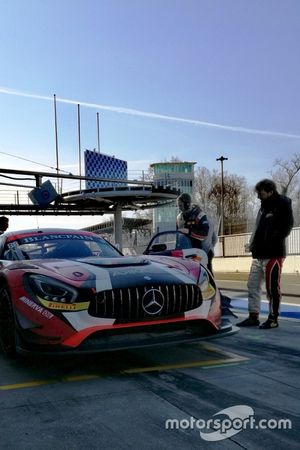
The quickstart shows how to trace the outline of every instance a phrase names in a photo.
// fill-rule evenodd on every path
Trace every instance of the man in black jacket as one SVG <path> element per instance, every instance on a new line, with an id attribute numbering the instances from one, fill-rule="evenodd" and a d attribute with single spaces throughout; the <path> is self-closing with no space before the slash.
<path id="1" fill-rule="evenodd" d="M 256 227 L 250 239 L 249 249 L 252 253 L 253 259 L 248 280 L 248 303 L 249 317 L 236 325 L 241 326 L 259 326 L 259 319 L 261 296 L 261 285 L 265 279 L 267 296 L 269 301 L 269 315 L 267 320 L 259 327 L 262 329 L 278 328 L 278 319 L 281 296 L 280 287 L 282 265 L 286 255 L 285 240 L 289 234 L 293 226 L 293 215 L 291 201 L 288 197 L 281 195 L 277 192 L 276 184 L 272 180 L 264 179 L 256 184 L 255 189 L 258 197 L 261 201 L 261 207 L 258 213 L 256 221 Z"/>
<path id="2" fill-rule="evenodd" d="M 183 193 L 178 197 L 177 202 L 180 212 L 177 216 L 176 223 L 176 228 L 185 234 L 189 235 L 193 246 L 196 248 L 202 248 L 201 243 L 208 237 L 209 231 L 209 223 L 206 215 L 198 205 L 192 203 L 191 195 L 187 193 Z"/>
<path id="3" fill-rule="evenodd" d="M 193 247 L 196 248 L 200 248 L 206 252 L 208 260 L 207 267 L 212 273 L 212 261 L 214 254 L 213 249 L 216 243 L 217 239 L 215 234 L 213 225 L 199 205 L 193 204 L 191 196 L 189 193 L 183 193 L 178 197 L 177 202 L 180 212 L 177 216 L 176 223 L 176 229 L 189 236 Z"/>

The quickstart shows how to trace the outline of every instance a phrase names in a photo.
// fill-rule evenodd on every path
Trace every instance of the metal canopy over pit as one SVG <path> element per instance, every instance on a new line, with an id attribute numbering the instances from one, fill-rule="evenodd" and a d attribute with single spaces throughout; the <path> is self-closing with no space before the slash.
<path id="1" fill-rule="evenodd" d="M 62 201 L 66 203 L 75 203 L 83 209 L 90 208 L 100 209 L 102 213 L 114 213 L 114 235 L 115 241 L 122 249 L 122 210 L 131 211 L 154 208 L 174 201 L 178 195 L 178 191 L 173 189 L 151 186 L 143 187 L 134 187 L 128 186 L 126 187 L 96 188 L 83 191 L 75 191 L 62 194 Z"/>
<path id="2" fill-rule="evenodd" d="M 133 211 L 154 208 L 171 203 L 176 199 L 179 194 L 178 190 L 167 187 L 156 187 L 150 182 L 134 180 L 117 180 L 79 176 L 70 174 L 66 175 L 44 172 L 37 172 L 21 170 L 0 169 L 0 176 L 5 173 L 12 173 L 19 177 L 22 175 L 28 175 L 32 177 L 32 181 L 36 181 L 37 188 L 42 182 L 42 178 L 45 177 L 54 179 L 61 178 L 72 180 L 90 180 L 115 182 L 119 185 L 112 187 L 106 187 L 72 191 L 63 193 L 57 197 L 55 201 L 47 205 L 39 205 L 17 201 L 13 203 L 0 204 L 0 215 L 93 215 L 114 214 L 114 227 L 115 241 L 122 249 L 122 211 Z M 15 183 L 10 186 L 20 186 L 20 184 Z"/>
<path id="3" fill-rule="evenodd" d="M 147 209 L 174 201 L 178 195 L 178 190 L 168 188 L 158 187 L 152 186 L 140 187 L 134 187 L 130 186 L 124 187 L 98 188 L 64 193 L 61 197 L 62 202 L 69 204 L 75 203 L 83 207 L 92 207 L 99 208 L 105 212 L 111 213 L 118 205 L 122 205 L 122 210 L 130 210 Z"/>

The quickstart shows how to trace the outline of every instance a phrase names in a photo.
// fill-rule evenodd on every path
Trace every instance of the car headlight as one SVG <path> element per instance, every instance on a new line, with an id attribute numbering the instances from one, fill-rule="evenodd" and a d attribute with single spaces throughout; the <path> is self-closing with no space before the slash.
<path id="1" fill-rule="evenodd" d="M 208 289 L 209 285 L 209 278 L 208 273 L 204 270 L 203 270 L 201 266 L 201 269 L 198 280 L 198 285 L 200 288 L 202 292 L 204 292 Z"/>
<path id="2" fill-rule="evenodd" d="M 211 280 L 209 275 L 207 271 L 202 267 L 201 268 L 201 269 L 198 280 L 198 286 L 200 287 L 202 294 L 203 300 L 209 300 L 213 298 L 216 292 L 216 288 L 214 283 L 213 280 Z"/>
<path id="3" fill-rule="evenodd" d="M 53 302 L 64 303 L 73 303 L 76 301 L 78 294 L 76 289 L 64 283 L 57 280 L 43 275 L 32 274 L 28 276 L 28 281 L 31 288 L 34 294 L 44 300 Z"/>

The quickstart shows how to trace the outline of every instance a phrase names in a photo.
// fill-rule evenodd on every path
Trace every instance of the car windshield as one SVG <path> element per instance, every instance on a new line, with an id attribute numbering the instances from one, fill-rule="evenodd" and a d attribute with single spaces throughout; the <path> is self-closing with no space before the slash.
<path id="1" fill-rule="evenodd" d="M 12 241 L 7 242 L 4 253 L 4 259 L 9 260 L 21 260 L 46 259 L 50 258 L 67 259 L 89 257 L 121 257 L 120 253 L 106 241 L 100 237 L 82 234 L 62 233 L 50 233 L 48 234 L 37 234 L 24 236 Z"/>

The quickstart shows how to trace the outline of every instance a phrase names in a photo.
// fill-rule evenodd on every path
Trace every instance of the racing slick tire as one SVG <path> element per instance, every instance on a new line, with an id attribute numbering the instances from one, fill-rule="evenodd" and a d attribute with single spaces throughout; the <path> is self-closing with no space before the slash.
<path id="1" fill-rule="evenodd" d="M 12 357 L 16 355 L 16 328 L 15 317 L 13 309 L 12 304 L 8 290 L 5 286 L 1 286 L 0 289 L 0 348 L 5 355 L 9 357 Z"/>

